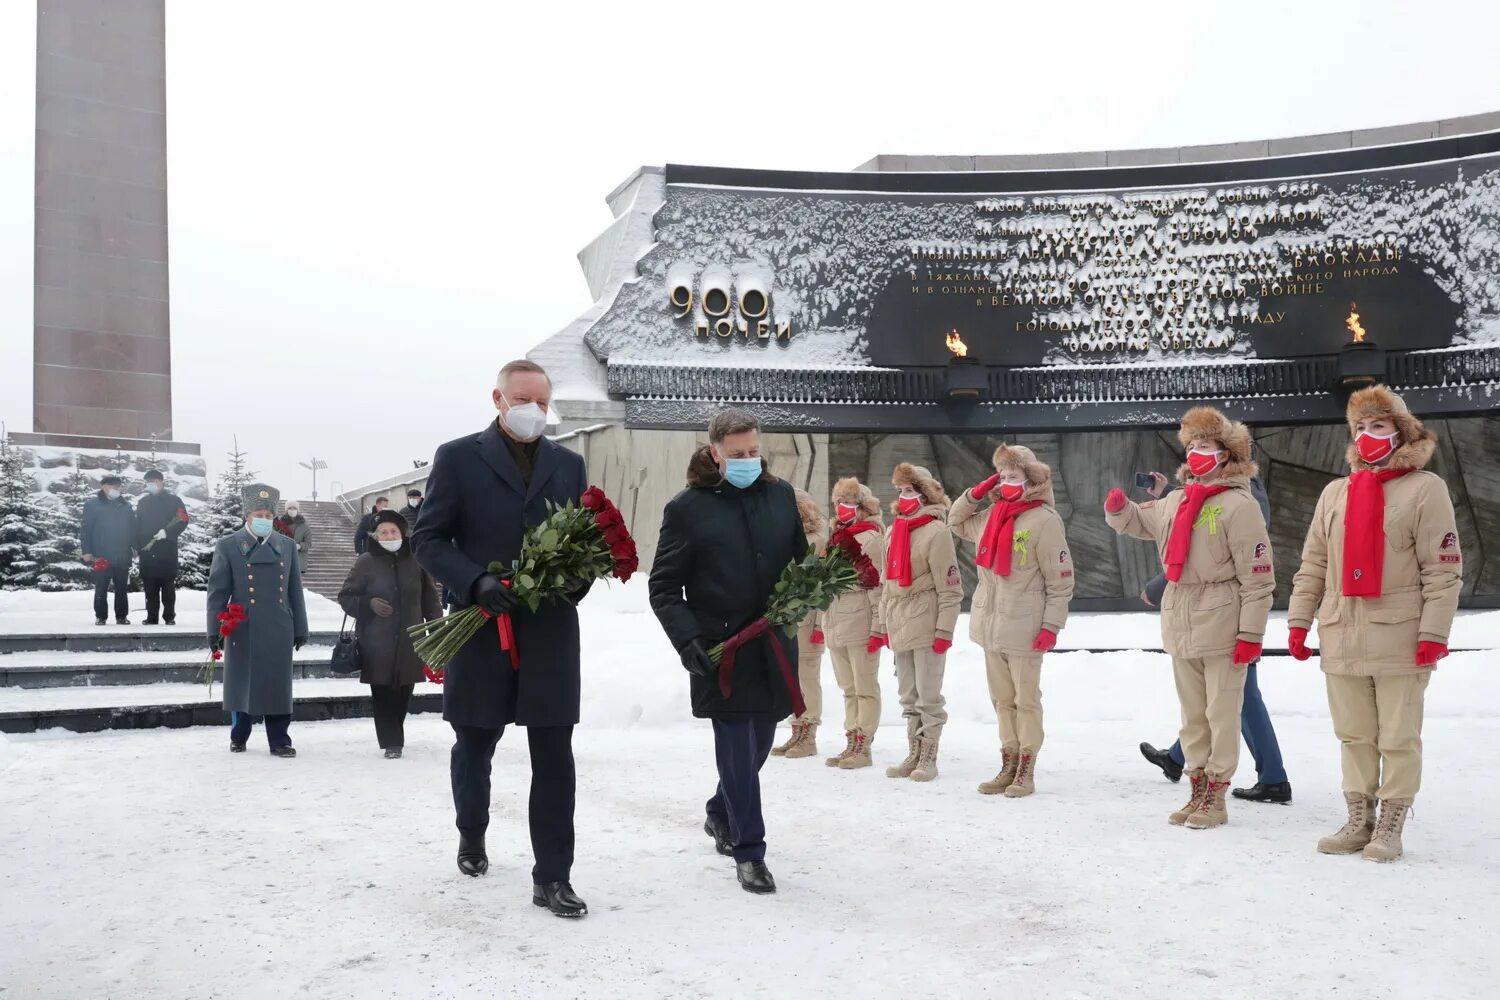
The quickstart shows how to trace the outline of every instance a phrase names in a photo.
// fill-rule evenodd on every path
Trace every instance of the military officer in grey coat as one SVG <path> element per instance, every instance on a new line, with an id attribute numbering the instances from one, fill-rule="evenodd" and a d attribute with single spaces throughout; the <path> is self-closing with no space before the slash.
<path id="1" fill-rule="evenodd" d="M 212 649 L 224 649 L 223 705 L 232 715 L 231 752 L 244 752 L 255 718 L 263 716 L 271 754 L 280 757 L 295 757 L 288 730 L 292 714 L 292 653 L 306 643 L 309 631 L 295 541 L 274 531 L 274 515 L 279 497 L 278 490 L 260 483 L 246 486 L 243 495 L 245 526 L 216 543 L 207 586 L 207 626 Z M 225 639 L 220 635 L 218 616 L 232 603 L 242 605 L 248 617 Z"/>

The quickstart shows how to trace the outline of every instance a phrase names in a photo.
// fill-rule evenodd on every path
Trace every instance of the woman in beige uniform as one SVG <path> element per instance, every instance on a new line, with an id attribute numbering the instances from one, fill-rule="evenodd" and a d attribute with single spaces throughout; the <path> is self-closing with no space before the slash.
<path id="1" fill-rule="evenodd" d="M 813 636 L 826 642 L 836 679 L 844 695 L 845 750 L 825 761 L 828 766 L 851 770 L 866 767 L 872 764 L 871 749 L 880 718 L 881 696 L 878 675 L 881 646 L 885 632 L 880 613 L 881 589 L 855 589 L 839 595 L 821 616 L 820 631 Z M 870 489 L 854 477 L 841 479 L 833 486 L 832 497 L 836 529 L 853 533 L 866 557 L 879 569 L 884 569 L 885 545 L 879 502 Z"/>
<path id="2" fill-rule="evenodd" d="M 792 759 L 814 756 L 817 752 L 816 736 L 821 720 L 822 697 L 821 666 L 824 647 L 823 637 L 817 626 L 817 616 L 816 612 L 808 615 L 798 628 L 798 679 L 806 711 L 803 715 L 794 717 L 791 722 L 792 735 L 785 743 L 772 749 L 771 754 Z M 815 499 L 804 491 L 795 489 L 795 496 L 809 552 L 824 553 L 829 536 L 827 521 Z"/>
<path id="3" fill-rule="evenodd" d="M 1001 445 L 992 456 L 996 474 L 963 493 L 953 506 L 949 521 L 955 535 L 976 545 L 978 580 L 971 607 L 970 638 L 984 650 L 989 691 L 999 722 L 1002 768 L 995 778 L 977 786 L 982 794 L 1004 794 L 1015 799 L 1034 792 L 1034 767 L 1043 739 L 1040 677 L 1043 655 L 1054 646 L 1065 622 L 1075 582 L 1063 522 L 1055 509 L 1051 470 L 1023 445 Z M 981 505 L 993 494 L 987 516 L 981 516 Z"/>
<path id="4" fill-rule="evenodd" d="M 1341 745 L 1343 788 L 1349 819 L 1342 828 L 1318 842 L 1321 853 L 1360 854 L 1367 860 L 1392 861 L 1401 857 L 1403 825 L 1421 783 L 1424 694 L 1437 661 L 1444 656 L 1462 585 L 1462 558 L 1451 499 L 1445 481 L 1424 469 L 1435 453 L 1436 439 L 1389 388 L 1377 386 L 1352 394 L 1345 413 L 1352 439 L 1347 456 L 1352 475 L 1330 483 L 1320 496 L 1306 540 L 1288 611 L 1289 649 L 1298 660 L 1308 660 L 1307 633 L 1316 618 L 1331 717 Z"/>

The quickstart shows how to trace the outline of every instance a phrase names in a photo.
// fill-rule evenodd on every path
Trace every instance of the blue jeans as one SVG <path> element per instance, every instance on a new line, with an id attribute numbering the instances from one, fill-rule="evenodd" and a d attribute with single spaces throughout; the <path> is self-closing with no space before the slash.
<path id="1" fill-rule="evenodd" d="M 1241 732 L 1255 762 L 1258 782 L 1266 784 L 1287 782 L 1282 756 L 1270 717 L 1258 687 L 1256 663 L 1248 664 L 1241 719 Z M 1170 758 L 1180 766 L 1185 762 L 1179 741 L 1173 744 L 1169 751 Z"/>
<path id="2" fill-rule="evenodd" d="M 269 746 L 273 749 L 292 745 L 288 730 L 292 715 L 268 715 L 263 717 Z M 232 712 L 231 740 L 236 743 L 246 743 L 250 735 L 255 721 L 260 718 L 246 713 Z"/>

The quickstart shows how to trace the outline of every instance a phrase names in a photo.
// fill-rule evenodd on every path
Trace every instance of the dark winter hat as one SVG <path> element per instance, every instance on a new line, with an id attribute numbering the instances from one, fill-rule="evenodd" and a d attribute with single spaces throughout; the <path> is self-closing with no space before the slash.
<path id="1" fill-rule="evenodd" d="M 147 481 L 164 481 L 164 474 L 159 470 L 153 469 L 148 471 L 144 475 L 144 479 Z"/>
<path id="2" fill-rule="evenodd" d="M 122 485 L 122 480 L 120 476 L 111 474 L 101 478 L 100 482 L 102 486 L 117 486 Z"/>
<path id="3" fill-rule="evenodd" d="M 408 498 L 419 498 L 423 496 L 421 490 L 414 488 L 408 490 L 406 494 Z"/>
<path id="4" fill-rule="evenodd" d="M 254 483 L 244 487 L 242 491 L 242 497 L 243 509 L 247 514 L 259 510 L 275 511 L 279 502 L 280 492 L 273 487 L 260 483 Z"/>
<path id="5" fill-rule="evenodd" d="M 392 509 L 388 509 L 378 513 L 372 521 L 370 530 L 373 534 L 380 524 L 387 523 L 397 525 L 405 536 L 408 526 L 407 518 L 400 512 Z"/>

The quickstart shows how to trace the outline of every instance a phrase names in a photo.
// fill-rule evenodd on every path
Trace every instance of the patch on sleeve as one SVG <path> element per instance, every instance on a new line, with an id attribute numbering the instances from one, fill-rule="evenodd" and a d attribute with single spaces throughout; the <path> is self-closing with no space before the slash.
<path id="1" fill-rule="evenodd" d="M 1264 543 L 1257 543 L 1254 550 L 1254 554 L 1253 558 L 1257 560 L 1265 558 L 1268 551 L 1268 544 L 1263 542 Z"/>
<path id="2" fill-rule="evenodd" d="M 1156 502 L 1155 500 L 1151 500 L 1137 505 L 1139 509 L 1149 509 L 1155 506 Z"/>
<path id="3" fill-rule="evenodd" d="M 1067 569 L 1060 572 L 1060 578 L 1070 578 L 1073 576 L 1073 572 L 1071 569 Z"/>
<path id="4" fill-rule="evenodd" d="M 1455 532 L 1447 532 L 1442 539 L 1440 546 L 1440 550 L 1451 550 L 1457 548 L 1458 540 Z"/>
<path id="5" fill-rule="evenodd" d="M 1440 553 L 1439 557 L 1440 561 L 1444 563 L 1457 564 L 1461 563 L 1461 557 L 1455 553 Z"/>
<path id="6" fill-rule="evenodd" d="M 1253 567 L 1253 573 L 1268 573 L 1272 572 L 1272 567 L 1267 564 L 1258 564 Z"/>
<path id="7" fill-rule="evenodd" d="M 1069 555 L 1067 549 L 1059 550 L 1059 564 L 1065 564 L 1069 562 Z"/>
<path id="8" fill-rule="evenodd" d="M 946 576 L 946 584 L 950 587 L 957 587 L 960 583 L 960 577 L 958 565 L 954 564 L 949 567 Z"/>

